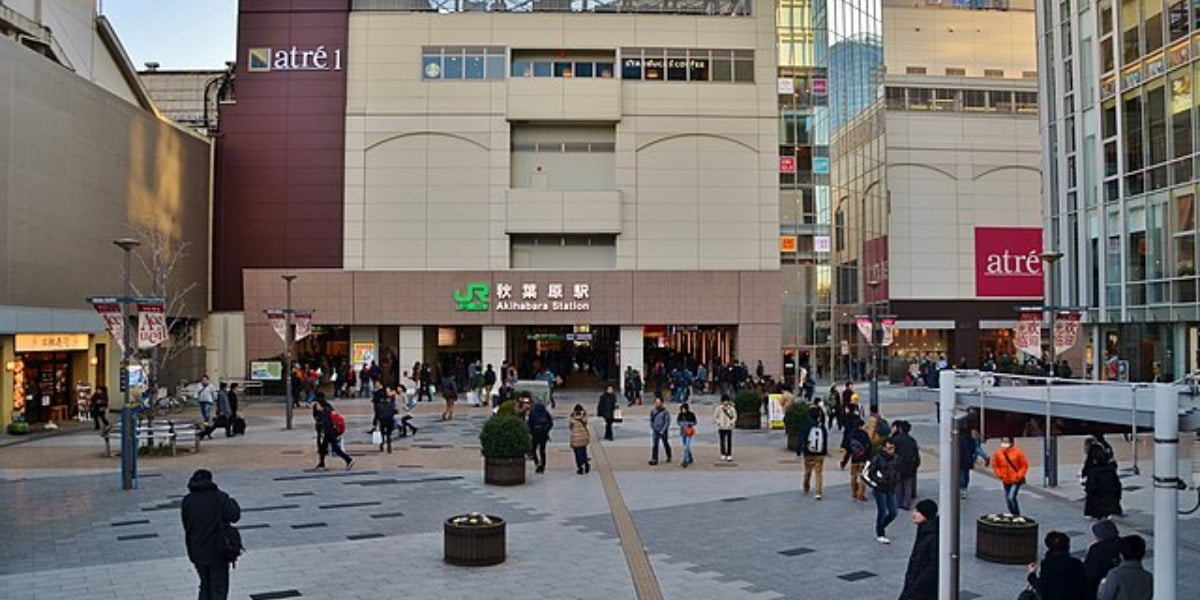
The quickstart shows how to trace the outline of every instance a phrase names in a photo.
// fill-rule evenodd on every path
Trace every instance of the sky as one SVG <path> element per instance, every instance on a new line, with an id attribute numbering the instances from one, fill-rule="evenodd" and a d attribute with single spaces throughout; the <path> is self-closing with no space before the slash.
<path id="1" fill-rule="evenodd" d="M 143 68 L 145 62 L 154 61 L 160 63 L 162 69 L 223 69 L 226 61 L 235 59 L 236 47 L 237 0 L 99 0 L 98 5 L 113 25 L 126 51 L 137 68 Z"/>

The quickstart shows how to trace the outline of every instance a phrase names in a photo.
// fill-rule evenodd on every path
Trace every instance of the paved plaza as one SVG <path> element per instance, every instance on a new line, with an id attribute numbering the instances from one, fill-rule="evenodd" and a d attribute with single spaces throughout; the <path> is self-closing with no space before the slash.
<path id="1" fill-rule="evenodd" d="M 847 473 L 827 461 L 825 498 L 820 502 L 799 492 L 801 466 L 796 456 L 784 450 L 782 431 L 734 432 L 735 463 L 718 463 L 709 398 L 696 402 L 701 419 L 695 468 L 683 469 L 676 463 L 649 467 L 646 407 L 627 409 L 615 442 L 606 443 L 593 473 L 577 477 L 567 442 L 565 415 L 577 400 L 594 409 L 595 394 L 563 394 L 558 405 L 548 471 L 513 489 L 484 485 L 476 436 L 486 409 L 465 408 L 454 422 L 438 423 L 436 406 L 421 405 L 416 439 L 402 440 L 390 456 L 369 446 L 367 400 L 344 400 L 337 405 L 350 416 L 350 451 L 359 458 L 353 471 L 316 472 L 310 414 L 298 410 L 295 431 L 283 431 L 282 405 L 262 402 L 250 405 L 247 436 L 206 442 L 198 455 L 142 459 L 138 490 L 121 492 L 116 458 L 103 458 L 101 441 L 88 429 L 0 447 L 0 588 L 5 599 L 82 598 L 158 599 L 195 597 L 196 577 L 186 558 L 178 506 L 193 468 L 210 467 L 218 484 L 241 502 L 243 514 L 239 525 L 248 550 L 232 573 L 231 598 L 304 598 L 371 599 L 389 597 L 478 600 L 488 598 L 631 599 L 651 589 L 664 599 L 892 599 L 898 595 L 915 528 L 905 511 L 889 529 L 890 547 L 874 542 L 874 506 L 850 502 Z M 999 483 L 978 470 L 963 506 L 962 599 L 1010 600 L 1023 588 L 1024 566 L 998 566 L 974 559 L 974 516 L 1004 509 Z M 508 560 L 498 567 L 454 568 L 442 562 L 441 526 L 446 516 L 469 511 L 484 511 L 508 520 Z M 1074 550 L 1082 552 L 1090 541 L 1078 484 L 1068 475 L 1077 471 L 1070 444 L 1064 443 L 1063 486 L 1049 492 L 1033 486 L 1021 497 L 1024 511 L 1042 522 L 1042 530 L 1059 529 L 1071 535 Z M 920 496 L 936 496 L 933 405 L 904 390 L 888 390 L 883 408 L 890 418 L 908 418 L 926 453 L 919 485 Z M 1126 478 L 1126 517 L 1117 520 L 1122 531 L 1151 532 L 1149 461 L 1143 458 L 1142 475 Z M 1196 573 L 1200 566 L 1200 520 L 1193 514 L 1181 520 L 1180 574 Z M 617 532 L 613 494 L 606 494 L 600 470 L 613 474 L 617 503 L 632 516 L 638 547 Z M 631 575 L 629 552 L 649 557 L 650 577 Z M 1183 576 L 1178 597 L 1200 597 L 1200 578 Z M 1030 439 L 1025 450 L 1037 461 L 1038 449 Z M 1127 444 L 1114 442 L 1124 465 Z"/>

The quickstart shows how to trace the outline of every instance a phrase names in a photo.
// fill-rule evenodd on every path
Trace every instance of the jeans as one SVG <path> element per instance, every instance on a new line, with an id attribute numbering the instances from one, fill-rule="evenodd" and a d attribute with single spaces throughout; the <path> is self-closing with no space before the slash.
<path id="1" fill-rule="evenodd" d="M 805 493 L 809 493 L 811 476 L 815 473 L 815 477 L 816 483 L 815 492 L 819 497 L 823 491 L 823 467 L 825 456 L 804 456 L 804 470 L 803 489 Z"/>
<path id="2" fill-rule="evenodd" d="M 897 497 L 893 491 L 881 491 L 877 490 L 873 491 L 877 509 L 877 513 L 875 529 L 877 537 L 884 537 L 886 534 L 886 527 L 898 516 Z"/>
<path id="3" fill-rule="evenodd" d="M 546 465 L 546 449 L 549 439 L 548 435 L 542 434 L 536 434 L 532 435 L 533 454 L 536 467 L 544 468 Z"/>
<path id="4" fill-rule="evenodd" d="M 959 474 L 959 487 L 960 491 L 966 491 L 969 485 L 971 469 L 960 469 Z"/>
<path id="5" fill-rule="evenodd" d="M 224 600 L 228 599 L 229 579 L 229 563 L 222 563 L 215 565 L 194 565 L 199 577 L 199 589 L 198 600 Z"/>
<path id="6" fill-rule="evenodd" d="M 614 440 L 613 433 L 613 422 L 614 422 L 612 418 L 605 418 L 605 428 L 604 439 L 610 441 Z"/>
<path id="7" fill-rule="evenodd" d="M 212 402 L 200 402 L 200 408 L 202 417 L 202 421 L 209 424 L 212 420 Z"/>
<path id="8" fill-rule="evenodd" d="M 588 463 L 587 450 L 587 446 L 581 447 L 573 447 L 572 449 L 574 453 L 575 462 L 577 469 L 581 469 Z"/>
<path id="9" fill-rule="evenodd" d="M 683 456 L 682 460 L 684 464 L 689 464 L 693 462 L 692 447 L 693 436 L 687 436 L 682 436 Z"/>
<path id="10" fill-rule="evenodd" d="M 107 409 L 106 407 L 102 409 L 92 409 L 92 418 L 96 430 L 99 430 L 101 421 L 103 421 L 106 430 L 110 425 L 106 415 Z"/>
<path id="11" fill-rule="evenodd" d="M 665 432 L 653 432 L 652 435 L 653 442 L 651 462 L 658 462 L 659 448 L 660 441 L 664 448 L 667 461 L 670 461 L 672 457 L 672 452 L 667 433 Z"/>
<path id="12" fill-rule="evenodd" d="M 1009 513 L 1020 516 L 1020 509 L 1017 497 L 1022 483 L 1018 482 L 1012 484 L 1004 483 L 1004 491 Z"/>
<path id="13" fill-rule="evenodd" d="M 388 453 L 390 453 L 392 448 L 392 439 L 393 433 L 396 427 L 395 417 L 380 419 L 380 429 L 383 440 L 381 447 L 381 451 L 385 445 Z"/>
<path id="14" fill-rule="evenodd" d="M 414 435 L 417 429 L 408 422 L 412 419 L 412 415 L 405 415 L 400 418 L 400 437 L 406 437 L 411 429 Z"/>
<path id="15" fill-rule="evenodd" d="M 720 454 L 722 456 L 732 456 L 732 430 L 724 429 L 718 430 Z"/>
<path id="16" fill-rule="evenodd" d="M 342 442 L 340 437 L 336 438 L 330 438 L 329 436 L 321 435 L 318 440 L 318 452 L 320 460 L 319 466 L 324 466 L 324 460 L 327 454 L 331 452 L 343 459 L 348 465 L 353 459 L 346 453 L 342 447 Z"/>
<path id="17" fill-rule="evenodd" d="M 911 510 L 916 492 L 916 475 L 909 477 L 901 477 L 898 483 L 897 492 L 898 505 L 905 510 Z"/>

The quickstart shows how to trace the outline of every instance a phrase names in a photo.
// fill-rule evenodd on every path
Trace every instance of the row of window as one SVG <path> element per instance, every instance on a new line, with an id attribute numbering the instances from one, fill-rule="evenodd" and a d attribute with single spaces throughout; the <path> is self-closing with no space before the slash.
<path id="1" fill-rule="evenodd" d="M 563 78 L 614 78 L 614 63 L 610 61 L 563 61 L 513 60 L 512 77 Z"/>
<path id="2" fill-rule="evenodd" d="M 964 77 L 968 76 L 966 68 L 945 67 L 944 72 L 945 76 L 958 77 Z M 983 69 L 983 77 L 988 78 L 997 78 L 1001 79 L 1005 78 L 1005 71 L 1002 69 Z M 905 74 L 910 75 L 925 75 L 929 74 L 927 68 L 923 66 L 906 66 L 905 70 Z M 1022 71 L 1020 76 L 1024 79 L 1037 79 L 1037 71 Z"/>
<path id="3" fill-rule="evenodd" d="M 1028 91 L 956 89 L 922 88 L 916 87 L 895 87 L 889 86 L 886 90 L 886 101 L 888 110 L 967 112 L 1036 114 L 1038 110 L 1038 92 Z"/>
<path id="4" fill-rule="evenodd" d="M 660 48 L 624 48 L 620 55 L 620 75 L 622 79 L 651 81 L 712 82 L 754 82 L 753 50 L 674 49 Z M 435 46 L 422 49 L 422 78 L 428 81 L 445 80 L 499 80 L 505 77 L 506 53 L 504 47 L 447 47 Z M 514 59 L 510 76 L 546 78 L 613 78 L 616 72 L 614 61 L 601 60 L 556 60 Z"/>
<path id="5" fill-rule="evenodd" d="M 435 47 L 422 48 L 422 77 L 426 80 L 500 80 L 505 78 L 506 52 L 504 47 Z"/>
<path id="6" fill-rule="evenodd" d="M 1166 44 L 1170 44 L 1187 36 L 1190 31 L 1200 31 L 1200 0 L 1114 0 L 1102 4 L 1100 11 L 1099 33 L 1102 38 L 1101 47 L 1102 68 L 1105 73 L 1113 69 L 1113 43 L 1120 43 L 1121 65 L 1127 65 L 1133 63 L 1143 56 L 1158 51 Z M 1119 12 L 1122 29 L 1120 35 L 1107 36 L 1114 31 L 1114 3 Z"/>
<path id="7" fill-rule="evenodd" d="M 621 75 L 623 79 L 655 81 L 675 81 L 754 82 L 754 68 L 753 51 L 744 50 L 672 49 L 656 48 L 623 48 L 621 52 Z"/>

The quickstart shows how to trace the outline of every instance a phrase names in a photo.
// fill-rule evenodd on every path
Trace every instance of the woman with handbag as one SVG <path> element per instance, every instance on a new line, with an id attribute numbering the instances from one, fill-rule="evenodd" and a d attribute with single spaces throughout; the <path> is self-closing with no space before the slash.
<path id="1" fill-rule="evenodd" d="M 692 451 L 692 441 L 696 431 L 695 427 L 697 422 L 696 416 L 694 412 L 690 411 L 689 404 L 685 402 L 680 407 L 677 417 L 677 424 L 679 427 L 683 448 L 683 457 L 681 463 L 681 467 L 685 468 L 694 462 Z"/>
<path id="2" fill-rule="evenodd" d="M 588 416 L 585 409 L 580 404 L 576 404 L 570 416 L 569 431 L 570 431 L 569 444 L 574 453 L 577 470 L 577 474 L 582 475 L 590 471 L 590 463 L 587 453 L 587 447 L 590 442 L 590 434 L 587 421 Z"/>
<path id="3" fill-rule="evenodd" d="M 1017 497 L 1021 486 L 1025 484 L 1029 466 L 1028 460 L 1023 452 L 1015 446 L 1012 436 L 1002 436 L 1001 441 L 1001 449 L 995 452 L 992 458 L 992 464 L 993 472 L 1003 485 L 1009 514 L 1020 516 L 1020 509 Z"/>

